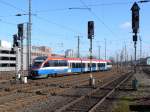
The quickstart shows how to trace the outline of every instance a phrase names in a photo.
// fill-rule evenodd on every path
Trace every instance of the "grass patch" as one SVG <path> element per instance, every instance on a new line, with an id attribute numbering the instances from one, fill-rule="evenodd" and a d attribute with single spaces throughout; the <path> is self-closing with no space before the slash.
<path id="1" fill-rule="evenodd" d="M 112 112 L 130 112 L 129 107 L 129 102 L 134 98 L 130 97 L 123 97 L 122 96 L 121 101 L 118 102 L 116 106 L 113 110 Z"/>

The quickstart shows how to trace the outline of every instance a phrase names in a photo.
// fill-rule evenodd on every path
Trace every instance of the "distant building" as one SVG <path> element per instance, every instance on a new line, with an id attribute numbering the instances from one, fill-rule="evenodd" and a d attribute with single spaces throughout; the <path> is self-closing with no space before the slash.
<path id="1" fill-rule="evenodd" d="M 38 56 L 51 56 L 52 52 L 52 49 L 48 47 L 44 46 L 39 46 L 41 47 L 37 46 L 32 46 L 32 52 L 31 56 L 32 54 L 32 59 L 33 59 Z"/>
<path id="2" fill-rule="evenodd" d="M 11 71 L 15 70 L 16 62 L 16 55 L 14 51 L 12 51 L 11 47 L 11 43 L 6 41 L 0 40 L 0 71 Z"/>
<path id="3" fill-rule="evenodd" d="M 75 57 L 75 54 L 73 50 L 71 49 L 69 49 L 65 51 L 65 57 Z"/>
<path id="4" fill-rule="evenodd" d="M 0 71 L 11 71 L 15 70 L 16 64 L 16 52 L 12 50 L 11 45 L 11 43 L 6 41 L 1 41 L 0 39 Z M 35 57 L 40 56 L 51 56 L 52 52 L 51 48 L 44 46 L 32 46 L 31 53 L 31 59 L 32 61 Z M 26 70 L 27 70 L 27 49 L 26 45 L 23 49 L 23 69 Z M 21 65 L 20 60 L 20 53 L 18 57 L 19 63 L 18 62 L 19 69 Z"/>
<path id="5" fill-rule="evenodd" d="M 55 57 L 66 57 L 64 55 L 58 54 L 53 54 L 50 56 Z"/>

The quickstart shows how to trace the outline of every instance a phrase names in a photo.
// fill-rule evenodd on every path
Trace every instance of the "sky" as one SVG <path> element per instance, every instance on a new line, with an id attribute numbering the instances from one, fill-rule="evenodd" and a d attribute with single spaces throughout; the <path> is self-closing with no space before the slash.
<path id="1" fill-rule="evenodd" d="M 135 0 L 128 0 L 124 1 L 118 0 L 104 0 L 106 1 L 98 0 L 32 0 L 32 45 L 45 46 L 51 47 L 54 53 L 64 54 L 65 49 L 73 49 L 77 52 L 77 36 L 80 36 L 80 52 L 81 56 L 86 56 L 89 54 L 89 50 L 90 44 L 87 38 L 87 25 L 88 21 L 94 21 L 95 31 L 93 42 L 93 55 L 98 57 L 98 46 L 101 46 L 100 53 L 103 59 L 105 55 L 105 39 L 106 41 L 107 58 L 114 57 L 118 54 L 120 55 L 121 51 L 126 47 L 129 57 L 133 56 L 134 50 L 132 38 L 131 17 L 131 8 Z M 14 16 L 19 13 L 24 14 L 28 13 L 28 0 L 0 0 L 0 40 L 4 40 L 12 42 L 12 35 L 17 34 L 17 24 L 24 23 L 28 22 L 28 15 L 25 15 L 20 17 Z M 146 3 L 140 4 L 139 2 L 140 12 L 140 27 L 138 35 L 142 38 L 142 56 L 144 57 L 150 55 L 150 30 L 149 32 L 150 26 L 150 16 L 149 12 L 150 8 L 150 3 Z M 137 46 L 137 56 L 139 56 L 140 42 L 138 39 Z"/>

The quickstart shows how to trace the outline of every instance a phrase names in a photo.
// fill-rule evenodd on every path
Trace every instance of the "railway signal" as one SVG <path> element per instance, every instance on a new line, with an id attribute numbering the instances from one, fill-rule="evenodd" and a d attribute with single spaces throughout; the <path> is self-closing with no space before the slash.
<path id="1" fill-rule="evenodd" d="M 88 21 L 88 39 L 93 39 L 94 37 L 94 21 Z"/>
<path id="2" fill-rule="evenodd" d="M 135 2 L 132 7 L 131 9 L 132 13 L 132 28 L 134 35 L 133 34 L 133 39 L 135 51 L 135 58 L 134 69 L 135 74 L 136 72 L 136 50 L 137 38 L 137 34 L 139 30 L 139 11 L 140 9 L 137 3 Z"/>
<path id="3" fill-rule="evenodd" d="M 22 24 L 18 24 L 18 37 L 21 38 L 23 37 L 24 33 L 24 25 Z"/>
<path id="4" fill-rule="evenodd" d="M 16 33 L 14 36 L 13 34 L 13 47 L 19 47 L 18 37 Z"/>
<path id="5" fill-rule="evenodd" d="M 88 21 L 88 39 L 90 39 L 90 46 L 89 50 L 90 54 L 90 71 L 91 75 L 90 73 L 90 79 L 92 79 L 93 81 L 92 74 L 92 39 L 94 39 L 94 21 Z"/>
<path id="6" fill-rule="evenodd" d="M 137 33 L 139 29 L 139 11 L 140 9 L 137 3 L 135 2 L 132 7 L 131 9 L 132 13 L 132 25 L 133 33 Z"/>
<path id="7" fill-rule="evenodd" d="M 22 23 L 17 25 L 18 29 L 18 39 L 20 40 L 21 46 L 21 57 L 20 55 L 21 61 L 21 75 L 23 75 L 23 43 L 24 29 L 24 24 Z"/>

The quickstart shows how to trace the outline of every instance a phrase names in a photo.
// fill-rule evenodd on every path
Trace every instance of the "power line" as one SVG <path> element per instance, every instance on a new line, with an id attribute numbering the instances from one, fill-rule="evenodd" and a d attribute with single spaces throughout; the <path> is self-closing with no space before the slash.
<path id="1" fill-rule="evenodd" d="M 1 22 L 12 26 L 16 26 L 18 24 L 10 22 L 2 20 L 1 18 L 0 21 Z"/>
<path id="2" fill-rule="evenodd" d="M 69 27 L 65 26 L 61 24 L 56 23 L 42 17 L 38 16 L 33 16 L 40 20 L 46 21 L 48 23 L 53 24 L 63 29 L 74 32 L 75 33 L 77 33 L 82 34 L 80 33 L 77 31 L 76 31 L 73 29 Z"/>
<path id="3" fill-rule="evenodd" d="M 0 3 L 10 7 L 16 9 L 16 10 L 20 10 L 24 12 L 26 12 L 26 11 L 20 8 L 19 8 L 14 5 L 7 2 L 3 0 L 0 0 Z"/>
<path id="4" fill-rule="evenodd" d="M 98 19 L 100 23 L 104 25 L 107 30 L 111 33 L 112 33 L 112 36 L 113 34 L 116 38 L 116 34 L 109 28 L 110 27 L 103 22 L 105 21 L 101 21 L 103 20 L 95 14 L 92 10 L 87 10 Z M 88 6 L 81 0 L 80 1 L 84 6 L 88 8 Z"/>
<path id="5" fill-rule="evenodd" d="M 49 9 L 43 10 L 33 11 L 37 13 L 42 13 L 51 12 L 64 11 L 69 10 L 69 8 L 60 8 L 58 9 Z"/>
<path id="6" fill-rule="evenodd" d="M 86 5 L 91 7 L 100 6 L 108 6 L 117 5 L 121 5 L 132 4 L 134 2 L 114 2 L 110 3 L 102 3 L 98 4 Z"/>
<path id="7" fill-rule="evenodd" d="M 1 18 L 12 17 L 16 16 L 14 15 L 0 15 Z"/>
<path id="8" fill-rule="evenodd" d="M 64 11 L 72 9 L 87 9 L 87 8 L 87 7 L 77 6 L 73 6 L 75 7 L 63 8 L 53 9 L 39 10 L 34 12 L 39 13 L 53 12 L 60 11 Z M 111 3 L 104 3 L 96 4 L 86 5 L 89 7 L 100 6 L 106 6 L 119 5 L 124 5 L 134 3 L 132 2 L 113 2 Z M 88 9 L 92 10 L 91 9 L 91 8 L 88 8 Z"/>

